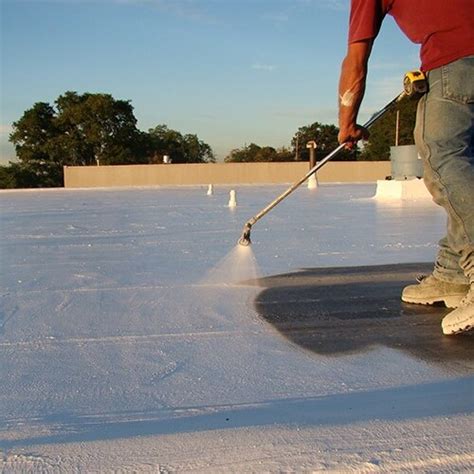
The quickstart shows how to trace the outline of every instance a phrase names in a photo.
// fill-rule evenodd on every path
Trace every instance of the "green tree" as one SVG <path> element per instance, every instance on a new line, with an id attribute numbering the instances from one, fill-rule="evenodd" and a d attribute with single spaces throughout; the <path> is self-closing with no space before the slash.
<path id="1" fill-rule="evenodd" d="M 0 165 L 0 189 L 8 189 L 17 188 L 17 181 L 13 169 L 11 165 L 10 166 Z"/>
<path id="2" fill-rule="evenodd" d="M 226 162 L 274 162 L 289 161 L 293 160 L 293 156 L 290 150 L 284 148 L 276 149 L 270 146 L 266 146 L 262 147 L 253 143 L 252 143 L 241 148 L 237 148 L 232 150 L 225 159 Z"/>
<path id="3" fill-rule="evenodd" d="M 149 146 L 152 155 L 151 162 L 159 163 L 163 162 L 163 156 L 167 155 L 171 158 L 173 163 L 200 163 L 215 162 L 215 157 L 210 146 L 202 141 L 194 134 L 189 134 L 183 135 L 178 131 L 170 129 L 166 125 L 162 124 L 148 131 L 149 142 Z"/>
<path id="4" fill-rule="evenodd" d="M 194 163 L 215 162 L 215 157 L 211 148 L 209 145 L 198 139 L 198 137 L 194 134 L 185 134 L 183 138 L 184 156 L 187 163 Z"/>
<path id="5" fill-rule="evenodd" d="M 398 145 L 409 145 L 414 143 L 413 133 L 416 119 L 416 115 L 417 101 L 406 98 L 396 104 L 381 118 L 371 127 L 369 140 L 364 146 L 363 150 L 360 155 L 360 160 L 374 161 L 377 160 L 390 160 L 390 147 L 395 145 L 397 114 L 397 109 L 399 112 L 399 136 Z"/>
<path id="6" fill-rule="evenodd" d="M 29 187 L 39 187 L 62 186 L 62 178 L 63 166 L 109 164 L 146 163 L 148 138 L 136 128 L 136 119 L 129 101 L 115 100 L 111 95 L 87 93 L 80 95 L 75 92 L 67 92 L 55 101 L 56 109 L 47 103 L 39 102 L 25 112 L 21 118 L 13 124 L 13 131 L 10 136 L 10 141 L 14 144 L 19 163 L 10 170 L 18 177 L 17 182 L 25 183 Z"/>
<path id="7" fill-rule="evenodd" d="M 129 101 L 117 100 L 108 94 L 93 94 L 87 93 L 80 95 L 75 92 L 67 92 L 56 100 L 57 114 L 56 121 L 57 127 L 60 131 L 54 142 L 53 146 L 62 154 L 67 165 L 94 165 L 98 162 L 103 165 L 138 163 L 146 163 L 147 159 L 142 148 L 141 135 L 136 126 L 137 121 L 133 113 L 133 108 Z"/>
<path id="8" fill-rule="evenodd" d="M 294 161 L 295 157 L 295 153 L 289 148 L 285 147 L 281 147 L 276 150 L 277 154 L 275 161 L 283 162 Z"/>
<path id="9" fill-rule="evenodd" d="M 25 166 L 20 163 L 10 162 L 8 166 L 4 165 L 0 166 L 0 189 L 27 188 L 41 187 L 45 179 L 44 172 L 35 172 L 30 168 Z"/>
<path id="10" fill-rule="evenodd" d="M 306 148 L 306 144 L 310 141 L 314 141 L 317 143 L 316 154 L 316 160 L 318 161 L 324 158 L 329 153 L 339 146 L 338 140 L 337 138 L 339 130 L 336 126 L 314 122 L 314 123 L 306 126 L 300 127 L 294 136 L 291 143 L 296 155 L 296 148 L 298 144 L 298 155 L 300 160 L 309 161 L 309 149 Z M 335 160 L 340 161 L 355 160 L 355 153 L 343 149 L 334 159 Z"/>
<path id="11" fill-rule="evenodd" d="M 30 109 L 25 112 L 20 120 L 13 124 L 13 131 L 10 136 L 10 140 L 14 143 L 17 156 L 20 160 L 20 164 L 11 164 L 10 175 L 16 176 L 15 181 L 19 187 L 25 186 L 30 187 L 51 186 L 60 185 L 62 172 L 62 166 L 60 156 L 54 152 L 52 145 L 55 138 L 59 133 L 55 122 L 55 111 L 48 103 L 38 102 Z"/>
<path id="12" fill-rule="evenodd" d="M 252 143 L 241 148 L 237 148 L 230 151 L 230 152 L 225 158 L 225 162 L 250 162 L 261 161 L 258 156 L 261 150 L 260 146 Z"/>

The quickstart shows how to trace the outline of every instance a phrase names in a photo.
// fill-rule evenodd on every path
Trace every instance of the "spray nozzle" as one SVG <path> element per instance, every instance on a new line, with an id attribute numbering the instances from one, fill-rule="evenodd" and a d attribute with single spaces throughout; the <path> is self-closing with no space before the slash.
<path id="1" fill-rule="evenodd" d="M 243 232 L 238 242 L 240 245 L 247 246 L 251 244 L 250 236 L 251 226 L 253 225 L 248 222 L 247 222 L 244 227 Z"/>

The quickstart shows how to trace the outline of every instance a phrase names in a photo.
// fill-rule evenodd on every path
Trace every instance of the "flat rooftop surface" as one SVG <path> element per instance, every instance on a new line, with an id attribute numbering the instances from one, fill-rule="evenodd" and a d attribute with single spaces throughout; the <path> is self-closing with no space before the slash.
<path id="1" fill-rule="evenodd" d="M 286 186 L 236 186 L 237 208 L 228 208 L 230 187 L 216 187 L 213 196 L 206 196 L 207 187 L 28 191 L 1 192 L 0 393 L 0 470 L 7 472 L 147 471 L 152 472 L 232 472 L 397 471 L 438 472 L 474 470 L 474 334 L 452 337 L 441 335 L 440 321 L 448 309 L 404 304 L 398 299 L 402 288 L 420 273 L 429 273 L 445 224 L 444 212 L 429 201 L 375 201 L 375 184 L 331 184 L 312 190 L 300 188 L 253 226 L 251 247 L 236 246 L 245 222 L 285 190 Z"/>

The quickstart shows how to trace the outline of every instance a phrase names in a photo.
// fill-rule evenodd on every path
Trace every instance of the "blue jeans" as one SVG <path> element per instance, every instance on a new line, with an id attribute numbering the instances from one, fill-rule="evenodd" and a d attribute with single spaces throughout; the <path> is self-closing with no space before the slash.
<path id="1" fill-rule="evenodd" d="M 419 100 L 415 133 L 415 142 L 424 164 L 424 181 L 435 202 L 446 210 L 448 219 L 447 226 L 447 235 L 441 240 L 433 274 L 439 279 L 455 283 L 474 283 L 474 56 L 469 56 L 428 72 L 429 92 Z"/>

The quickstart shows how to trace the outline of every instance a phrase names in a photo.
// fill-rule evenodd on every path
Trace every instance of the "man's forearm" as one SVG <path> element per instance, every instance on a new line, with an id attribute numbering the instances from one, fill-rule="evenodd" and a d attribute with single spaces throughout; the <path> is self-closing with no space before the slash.
<path id="1" fill-rule="evenodd" d="M 367 72 L 367 63 L 370 55 L 372 44 L 372 40 L 350 44 L 347 55 L 342 64 L 339 85 L 339 117 L 340 139 L 343 141 L 355 141 L 361 138 L 360 133 L 357 132 L 357 117 L 362 100 L 364 96 Z"/>
<path id="2" fill-rule="evenodd" d="M 339 87 L 339 122 L 340 128 L 346 128 L 356 124 L 358 112 L 365 92 L 366 70 L 361 70 L 353 64 L 351 64 L 347 56 L 342 65 Z"/>

